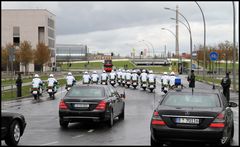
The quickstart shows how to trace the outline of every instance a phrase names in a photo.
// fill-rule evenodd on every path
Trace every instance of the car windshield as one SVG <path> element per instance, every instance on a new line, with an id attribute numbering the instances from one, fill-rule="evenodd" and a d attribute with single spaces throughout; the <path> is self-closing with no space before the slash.
<path id="1" fill-rule="evenodd" d="M 192 96 L 192 93 L 173 93 L 168 95 L 167 95 L 163 102 L 163 105 L 169 106 L 180 107 L 206 107 L 211 108 L 220 107 L 220 102 L 217 94 L 208 94 L 198 93 L 200 94 L 194 93 Z"/>
<path id="2" fill-rule="evenodd" d="M 67 96 L 70 97 L 84 97 L 88 98 L 88 97 L 90 98 L 95 97 L 93 98 L 97 97 L 100 98 L 104 96 L 103 88 L 91 87 L 74 87 L 76 88 L 72 88 L 71 91 L 70 90 Z"/>

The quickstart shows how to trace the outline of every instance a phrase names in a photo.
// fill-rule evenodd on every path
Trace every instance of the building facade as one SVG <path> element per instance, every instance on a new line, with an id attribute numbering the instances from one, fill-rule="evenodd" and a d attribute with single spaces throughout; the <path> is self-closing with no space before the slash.
<path id="1" fill-rule="evenodd" d="M 55 49 L 56 51 L 55 42 L 55 30 L 56 26 L 55 22 L 56 16 L 52 13 L 45 9 L 3 9 L 2 11 L 1 9 L 2 15 L 1 41 L 2 46 L 4 46 L 9 43 L 13 44 L 16 48 L 17 49 L 22 41 L 28 41 L 30 42 L 33 49 L 35 49 L 38 43 L 42 42 L 43 43 L 48 46 L 51 50 L 51 62 L 46 64 L 43 69 L 44 71 L 49 70 L 56 65 L 56 60 Z M 29 64 L 28 69 L 29 72 L 34 72 L 36 67 L 33 63 L 33 62 Z M 25 71 L 24 66 L 20 65 L 20 71 Z"/>
<path id="2" fill-rule="evenodd" d="M 56 44 L 56 61 L 59 62 L 65 62 L 80 61 L 87 60 L 88 56 L 87 57 L 88 53 L 88 50 L 87 45 L 69 44 Z"/>

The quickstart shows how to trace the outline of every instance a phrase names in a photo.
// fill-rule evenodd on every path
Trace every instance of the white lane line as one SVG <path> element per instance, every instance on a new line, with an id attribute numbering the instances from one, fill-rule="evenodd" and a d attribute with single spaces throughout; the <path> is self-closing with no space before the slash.
<path id="1" fill-rule="evenodd" d="M 54 144 L 58 143 L 58 141 L 54 141 L 56 142 L 52 142 L 40 145 L 41 146 L 51 145 Z"/>
<path id="2" fill-rule="evenodd" d="M 78 135 L 71 138 L 75 139 L 73 138 L 78 138 L 83 136 L 85 135 Z"/>
<path id="3" fill-rule="evenodd" d="M 94 131 L 94 129 L 92 129 L 87 132 L 90 133 Z"/>

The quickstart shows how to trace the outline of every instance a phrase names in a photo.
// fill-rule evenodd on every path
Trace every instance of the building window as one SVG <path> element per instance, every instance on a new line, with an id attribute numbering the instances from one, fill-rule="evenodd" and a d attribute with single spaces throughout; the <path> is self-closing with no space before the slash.
<path id="1" fill-rule="evenodd" d="M 52 38 L 55 38 L 54 31 L 54 30 L 48 28 L 48 36 Z"/>
<path id="2" fill-rule="evenodd" d="M 44 32 L 44 27 L 38 27 L 38 43 L 44 43 L 45 42 L 44 39 L 45 41 Z"/>
<path id="3" fill-rule="evenodd" d="M 13 36 L 15 37 L 19 37 L 20 35 L 20 28 L 18 27 L 13 27 Z"/>
<path id="4" fill-rule="evenodd" d="M 20 44 L 20 37 L 13 37 L 13 45 L 15 46 L 19 46 Z"/>
<path id="5" fill-rule="evenodd" d="M 48 26 L 54 29 L 54 20 L 53 20 L 49 18 L 48 19 Z"/>
<path id="6" fill-rule="evenodd" d="M 55 41 L 51 39 L 48 39 L 48 44 L 49 48 L 54 48 L 55 46 Z"/>

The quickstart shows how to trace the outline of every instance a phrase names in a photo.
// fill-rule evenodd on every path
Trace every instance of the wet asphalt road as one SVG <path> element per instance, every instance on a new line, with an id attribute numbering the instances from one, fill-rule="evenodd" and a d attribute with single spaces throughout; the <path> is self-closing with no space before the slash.
<path id="1" fill-rule="evenodd" d="M 153 110 L 161 98 L 160 87 L 161 89 L 159 82 L 154 94 L 147 91 L 142 91 L 139 87 L 135 90 L 131 88 L 130 89 L 116 86 L 120 94 L 125 89 L 126 94 L 125 105 L 125 119 L 121 120 L 115 119 L 114 127 L 110 128 L 103 123 L 99 124 L 93 123 L 70 123 L 67 129 L 61 129 L 59 124 L 58 111 L 58 106 L 60 99 L 64 96 L 66 92 L 64 88 L 60 88 L 55 100 L 51 100 L 45 95 L 42 97 L 40 102 L 36 102 L 31 98 L 10 102 L 2 103 L 2 109 L 21 113 L 25 116 L 27 124 L 24 134 L 20 140 L 19 145 L 38 145 L 42 146 L 47 145 L 150 145 L 150 121 Z M 238 116 L 239 107 L 233 108 L 234 114 L 234 121 L 235 129 L 233 145 L 239 145 L 239 114 Z M 196 88 L 207 87 L 211 88 L 211 86 L 197 82 L 196 84 Z M 233 98 L 232 101 L 238 102 L 238 96 L 231 94 Z M 187 81 L 183 77 L 183 84 L 187 86 Z M 1 145 L 5 145 L 3 140 Z"/>

